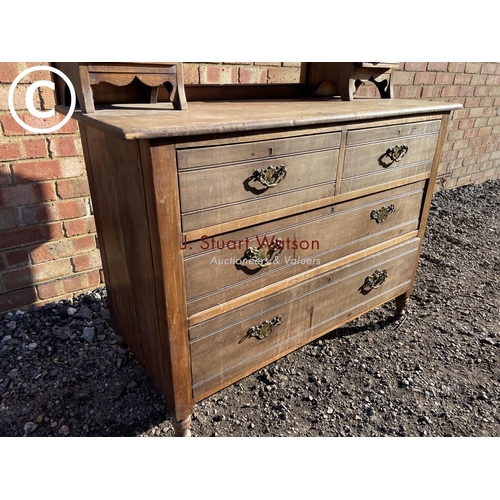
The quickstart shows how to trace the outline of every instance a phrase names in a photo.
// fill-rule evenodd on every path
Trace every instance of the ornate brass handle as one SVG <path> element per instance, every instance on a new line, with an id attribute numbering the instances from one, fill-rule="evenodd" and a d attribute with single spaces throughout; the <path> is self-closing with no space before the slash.
<path id="1" fill-rule="evenodd" d="M 285 165 L 281 165 L 277 166 L 270 166 L 265 169 L 259 169 L 255 171 L 253 175 L 255 179 L 259 181 L 264 185 L 269 188 L 275 187 L 286 177 L 287 171 Z"/>
<path id="2" fill-rule="evenodd" d="M 386 156 L 387 156 L 393 161 L 399 162 L 407 153 L 409 149 L 408 145 L 403 144 L 401 145 L 397 145 L 391 148 L 388 148 L 386 152 Z"/>
<path id="3" fill-rule="evenodd" d="M 384 222 L 390 214 L 396 212 L 394 204 L 392 204 L 387 207 L 383 206 L 378 210 L 373 210 L 371 213 L 370 217 L 378 223 Z"/>
<path id="4" fill-rule="evenodd" d="M 265 321 L 258 326 L 254 326 L 250 328 L 247 332 L 247 337 L 254 337 L 258 339 L 262 339 L 267 337 L 271 334 L 275 327 L 281 324 L 282 317 L 280 315 L 270 320 Z"/>
<path id="5" fill-rule="evenodd" d="M 364 284 L 362 288 L 368 291 L 374 289 L 379 288 L 388 276 L 387 270 L 383 270 L 381 271 L 377 269 L 374 273 L 366 278 Z"/>
<path id="6" fill-rule="evenodd" d="M 279 238 L 272 242 L 271 246 L 264 244 L 259 247 L 251 247 L 246 250 L 245 255 L 246 258 L 251 260 L 257 264 L 258 266 L 262 268 L 270 266 L 276 259 L 279 255 L 283 249 L 284 245 L 283 240 Z"/>

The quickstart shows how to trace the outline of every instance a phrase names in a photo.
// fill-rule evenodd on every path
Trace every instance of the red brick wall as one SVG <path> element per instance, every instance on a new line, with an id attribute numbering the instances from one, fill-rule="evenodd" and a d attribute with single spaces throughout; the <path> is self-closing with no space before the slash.
<path id="1" fill-rule="evenodd" d="M 72 120 L 57 132 L 45 135 L 33 134 L 22 129 L 11 116 L 7 103 L 7 96 L 11 83 L 22 70 L 39 63 L 0 63 L 0 315 L 6 311 L 29 307 L 71 296 L 96 287 L 102 282 L 101 265 L 80 143 L 76 122 Z M 400 63 L 400 70 L 395 73 L 395 97 L 416 99 L 423 98 L 459 102 L 465 106 L 463 110 L 453 112 L 441 162 L 438 188 L 450 188 L 468 183 L 500 178 L 500 63 Z M 185 83 L 291 83 L 299 81 L 300 63 L 256 62 L 252 63 L 184 63 Z M 23 80 L 16 95 L 15 106 L 25 121 L 29 123 L 24 94 L 30 83 L 38 79 L 50 79 L 48 75 L 31 74 L 29 79 Z M 52 109 L 53 95 L 42 87 L 35 94 L 39 109 Z M 368 85 L 358 90 L 360 96 L 375 95 L 373 86 Z"/>
<path id="2" fill-rule="evenodd" d="M 77 124 L 73 119 L 56 132 L 44 136 L 28 132 L 15 122 L 8 108 L 7 97 L 11 82 L 22 71 L 35 63 L 0 63 L 0 314 L 26 306 L 39 305 L 97 287 L 102 282 L 100 256 L 96 244 L 95 226 L 91 210 L 88 185 Z M 38 79 L 50 80 L 50 74 L 32 73 L 18 85 L 14 102 L 16 109 L 25 122 L 30 122 L 25 103 L 25 93 L 30 83 Z M 35 94 L 35 104 L 40 109 L 51 109 L 53 105 L 53 96 L 51 91 L 42 87 Z M 58 122 L 61 117 L 56 117 L 53 121 Z M 47 127 L 52 124 L 47 118 Z"/>

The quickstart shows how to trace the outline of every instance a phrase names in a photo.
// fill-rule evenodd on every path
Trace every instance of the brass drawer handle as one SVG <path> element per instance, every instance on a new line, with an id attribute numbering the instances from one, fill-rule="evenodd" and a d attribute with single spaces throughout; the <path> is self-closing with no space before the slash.
<path id="1" fill-rule="evenodd" d="M 367 291 L 378 288 L 380 287 L 388 276 L 388 272 L 385 269 L 381 271 L 377 269 L 374 273 L 366 278 L 363 286 L 363 290 Z"/>
<path id="2" fill-rule="evenodd" d="M 265 321 L 258 326 L 254 326 L 250 328 L 247 332 L 247 337 L 254 337 L 258 339 L 262 339 L 267 337 L 271 334 L 275 327 L 281 324 L 282 317 L 280 315 L 270 320 Z"/>
<path id="3" fill-rule="evenodd" d="M 407 153 L 409 149 L 408 145 L 403 144 L 401 145 L 397 145 L 391 148 L 388 148 L 386 152 L 386 156 L 387 156 L 393 161 L 399 162 Z"/>
<path id="4" fill-rule="evenodd" d="M 261 182 L 265 186 L 269 188 L 275 187 L 286 177 L 287 171 L 285 165 L 280 165 L 275 167 L 274 166 L 270 166 L 265 169 L 259 169 L 255 171 L 253 175 L 255 179 Z"/>
<path id="5" fill-rule="evenodd" d="M 283 240 L 279 238 L 272 242 L 271 246 L 264 244 L 259 247 L 251 247 L 246 250 L 245 254 L 245 258 L 251 260 L 260 267 L 262 268 L 270 266 L 277 258 L 283 249 L 284 245 Z"/>
<path id="6" fill-rule="evenodd" d="M 390 214 L 396 212 L 394 204 L 392 204 L 387 207 L 383 206 L 380 209 L 372 211 L 370 217 L 378 223 L 384 222 Z"/>

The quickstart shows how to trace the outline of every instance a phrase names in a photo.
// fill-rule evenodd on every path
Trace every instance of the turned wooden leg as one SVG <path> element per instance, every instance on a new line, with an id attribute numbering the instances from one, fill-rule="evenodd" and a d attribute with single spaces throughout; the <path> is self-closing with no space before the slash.
<path id="1" fill-rule="evenodd" d="M 172 418 L 172 422 L 174 429 L 176 438 L 177 437 L 190 437 L 191 435 L 190 427 L 191 423 L 191 415 L 190 415 L 184 420 L 180 421 L 173 419 Z"/>
<path id="2" fill-rule="evenodd" d="M 401 319 L 404 314 L 404 310 L 408 302 L 408 297 L 406 293 L 405 293 L 395 298 L 395 309 L 393 319 L 393 321 L 397 321 Z"/>
<path id="3" fill-rule="evenodd" d="M 115 333 L 115 337 L 118 345 L 118 357 L 117 366 L 120 368 L 124 366 L 128 358 L 128 353 L 129 355 L 130 350 L 128 346 L 124 340 L 123 337 Z"/>

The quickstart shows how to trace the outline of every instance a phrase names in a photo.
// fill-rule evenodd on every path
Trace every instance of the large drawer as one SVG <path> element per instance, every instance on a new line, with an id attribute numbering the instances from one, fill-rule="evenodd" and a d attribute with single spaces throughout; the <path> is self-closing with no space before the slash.
<path id="1" fill-rule="evenodd" d="M 402 179 L 424 173 L 428 174 L 431 170 L 437 143 L 440 120 L 388 127 L 348 131 L 341 187 L 341 193 L 344 193 Z"/>
<path id="2" fill-rule="evenodd" d="M 339 153 L 338 144 L 339 133 L 327 135 L 328 142 L 323 136 L 319 136 L 322 141 L 312 139 L 312 145 L 323 149 L 284 155 L 275 154 L 274 147 L 265 159 L 251 160 L 246 159 L 253 153 L 239 145 L 223 146 L 231 149 L 227 155 L 225 151 L 220 160 L 233 159 L 241 153 L 242 159 L 231 163 L 218 164 L 218 152 L 223 147 L 217 147 L 215 152 L 210 148 L 202 148 L 208 157 L 207 162 L 215 162 L 215 165 L 191 167 L 179 170 L 179 181 L 182 227 L 183 232 L 187 232 L 269 212 L 275 210 L 329 197 L 334 195 Z M 192 151 L 188 160 L 183 156 L 187 151 L 178 151 L 178 160 L 183 165 L 192 165 L 187 161 L 191 159 L 194 166 L 201 162 L 198 151 Z M 302 149 L 308 144 L 303 138 L 297 138 L 293 141 L 288 140 L 289 147 L 276 148 L 280 151 L 293 150 L 292 146 L 297 145 L 295 149 Z M 255 157 L 264 154 L 257 150 Z M 322 148 L 329 143 L 330 149 Z"/>
<path id="3" fill-rule="evenodd" d="M 424 185 L 423 181 L 365 197 L 278 220 L 211 238 L 203 239 L 186 245 L 184 262 L 189 316 L 263 287 L 369 247 L 402 235 L 418 228 Z M 262 255 L 269 260 L 258 265 L 252 257 L 266 244 L 270 249 Z"/>
<path id="4" fill-rule="evenodd" d="M 189 332 L 192 362 L 193 393 L 195 400 L 238 379 L 350 319 L 404 292 L 410 287 L 420 239 L 415 238 L 384 251 L 357 261 L 287 289 L 261 300 L 256 301 L 190 328 Z"/>

